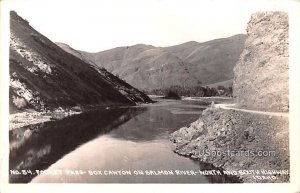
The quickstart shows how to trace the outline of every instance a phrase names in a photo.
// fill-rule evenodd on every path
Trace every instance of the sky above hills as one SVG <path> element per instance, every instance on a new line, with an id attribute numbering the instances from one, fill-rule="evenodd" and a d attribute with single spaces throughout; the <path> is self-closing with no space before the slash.
<path id="1" fill-rule="evenodd" d="M 202 42 L 219 38 L 228 37 L 237 34 L 246 33 L 246 27 L 252 13 L 261 10 L 270 10 L 282 8 L 282 2 L 274 0 L 270 1 L 256 0 L 190 0 L 53 0 L 49 1 L 33 0 L 10 0 L 10 9 L 14 10 L 22 17 L 28 20 L 33 27 L 53 41 L 66 43 L 76 49 L 92 52 L 96 52 L 120 46 L 128 46 L 141 43 L 157 46 L 169 46 L 191 41 L 195 41 Z"/>

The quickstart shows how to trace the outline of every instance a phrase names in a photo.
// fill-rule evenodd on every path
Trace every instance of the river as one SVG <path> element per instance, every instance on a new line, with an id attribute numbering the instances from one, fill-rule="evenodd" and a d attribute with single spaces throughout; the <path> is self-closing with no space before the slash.
<path id="1" fill-rule="evenodd" d="M 175 154 L 172 150 L 172 143 L 168 140 L 171 133 L 197 120 L 205 107 L 197 101 L 160 100 L 156 103 L 134 107 L 124 107 L 104 109 L 80 114 L 65 118 L 61 120 L 48 122 L 16 129 L 10 132 L 10 182 L 15 183 L 99 183 L 209 183 L 232 182 L 237 181 L 223 176 L 199 175 L 199 170 L 214 170 L 213 166 Z"/>

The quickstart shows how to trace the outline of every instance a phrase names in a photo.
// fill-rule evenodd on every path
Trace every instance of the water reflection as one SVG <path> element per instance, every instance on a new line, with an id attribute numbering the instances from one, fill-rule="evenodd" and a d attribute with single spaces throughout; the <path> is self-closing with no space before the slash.
<path id="1" fill-rule="evenodd" d="M 180 156 L 172 152 L 172 144 L 169 140 L 169 135 L 176 130 L 197 120 L 202 111 L 203 106 L 196 105 L 190 102 L 186 104 L 184 101 L 162 101 L 145 107 L 120 108 L 86 113 L 67 118 L 57 121 L 18 129 L 10 132 L 10 169 L 53 170 L 80 170 L 87 171 L 92 170 L 96 171 L 113 170 L 128 170 L 132 171 L 137 170 L 150 170 L 154 171 L 161 170 L 203 170 L 216 169 L 212 165 L 203 163 Z M 210 183 L 238 182 L 238 179 L 232 179 L 221 176 L 203 176 L 199 175 L 195 176 L 178 175 L 162 176 L 149 175 L 137 176 L 133 175 L 129 176 L 121 176 L 89 175 L 87 173 L 83 175 L 43 175 L 11 176 L 10 182 L 55 183 Z"/>
<path id="2" fill-rule="evenodd" d="M 201 112 L 198 108 L 198 114 L 176 114 L 172 113 L 173 109 L 177 109 L 174 107 L 170 108 L 162 107 L 148 107 L 147 111 L 133 118 L 125 124 L 121 125 L 116 129 L 110 132 L 109 135 L 114 138 L 119 138 L 119 139 L 135 141 L 137 142 L 142 141 L 148 141 L 158 139 L 168 139 L 169 135 L 173 132 L 186 125 L 196 120 Z"/>
<path id="3" fill-rule="evenodd" d="M 41 170 L 46 168 L 66 154 L 77 148 L 78 146 L 91 140 L 100 135 L 108 132 L 139 114 L 145 111 L 145 108 L 124 108 L 120 109 L 98 110 L 94 112 L 84 113 L 53 122 L 49 122 L 21 128 L 10 131 L 9 135 L 10 143 L 10 147 L 9 164 L 10 170 L 24 170 L 29 169 L 33 170 L 37 169 Z M 30 181 L 35 175 L 10 175 L 10 182 L 25 183 Z"/>
<path id="4" fill-rule="evenodd" d="M 79 148 L 65 156 L 52 165 L 48 169 L 53 171 L 58 170 L 71 170 L 71 171 L 80 169 L 84 171 L 112 171 L 129 171 L 133 174 L 134 170 L 146 171 L 169 170 L 184 170 L 199 169 L 199 166 L 191 160 L 180 156 L 172 152 L 168 143 L 164 140 L 154 140 L 146 142 L 136 142 L 128 140 L 116 139 L 106 135 L 103 135 L 79 147 Z M 90 175 L 86 173 L 83 175 L 69 175 L 65 173 L 62 175 L 40 175 L 33 179 L 31 183 L 206 183 L 208 182 L 205 176 L 193 176 L 171 175 L 167 176 L 147 175 Z"/>

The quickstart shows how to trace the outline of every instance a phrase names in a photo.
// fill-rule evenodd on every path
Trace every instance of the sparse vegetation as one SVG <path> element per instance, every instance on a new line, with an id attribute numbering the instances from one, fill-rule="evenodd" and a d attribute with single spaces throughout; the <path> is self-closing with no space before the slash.
<path id="1" fill-rule="evenodd" d="M 231 97 L 232 95 L 232 87 L 230 87 L 218 86 L 217 88 L 211 87 L 206 86 L 206 87 L 199 86 L 193 87 L 184 87 L 176 85 L 177 86 L 172 86 L 168 88 L 164 89 L 144 90 L 145 93 L 150 94 L 158 95 L 162 95 L 166 96 L 171 91 L 175 93 L 180 96 L 197 97 L 201 97 L 220 96 L 226 96 Z"/>

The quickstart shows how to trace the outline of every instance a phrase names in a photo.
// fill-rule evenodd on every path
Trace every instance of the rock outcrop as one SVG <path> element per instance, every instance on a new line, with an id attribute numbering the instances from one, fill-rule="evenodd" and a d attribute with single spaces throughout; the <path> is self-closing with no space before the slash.
<path id="1" fill-rule="evenodd" d="M 272 111 L 288 111 L 289 107 L 289 98 L 288 71 L 289 67 L 288 60 L 289 55 L 288 48 L 288 28 L 289 26 L 287 13 L 281 12 L 263 12 L 252 15 L 251 20 L 248 24 L 247 33 L 248 33 L 248 37 L 245 43 L 245 47 L 237 64 L 234 69 L 234 75 L 233 94 L 238 104 L 245 108 Z"/>
<path id="2" fill-rule="evenodd" d="M 128 84 L 105 70 L 105 69 L 94 66 L 66 52 L 30 26 L 28 22 L 20 17 L 15 12 L 11 12 L 10 29 L 10 55 L 9 59 L 10 81 L 10 111 L 22 110 L 28 108 L 42 111 L 47 109 L 52 110 L 59 107 L 107 105 L 133 105 L 140 102 L 151 102 L 148 96 Z"/>

